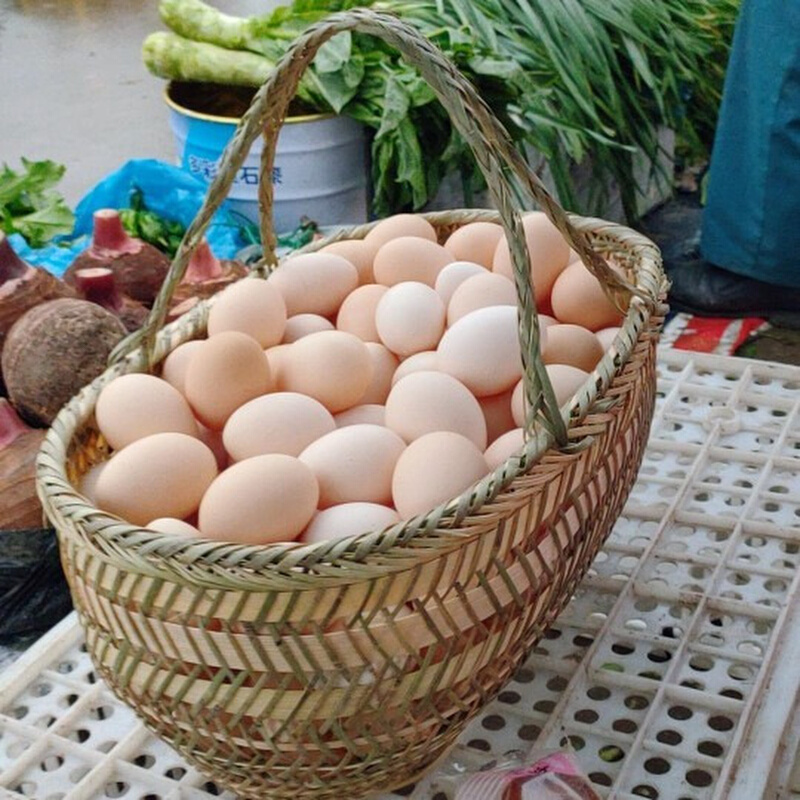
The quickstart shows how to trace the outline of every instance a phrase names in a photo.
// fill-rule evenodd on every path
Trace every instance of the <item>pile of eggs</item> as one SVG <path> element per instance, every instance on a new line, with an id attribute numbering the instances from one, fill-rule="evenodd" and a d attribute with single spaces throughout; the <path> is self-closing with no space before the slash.
<path id="1" fill-rule="evenodd" d="M 524 405 L 515 290 L 503 228 L 490 222 L 466 223 L 439 245 L 434 227 L 422 217 L 403 213 L 379 222 L 363 240 L 343 240 L 287 259 L 265 280 L 241 280 L 220 294 L 210 308 L 206 339 L 189 341 L 175 348 L 163 362 L 161 376 L 134 374 L 117 377 L 102 390 L 96 404 L 96 422 L 113 454 L 84 475 L 80 491 L 99 508 L 152 530 L 251 544 L 297 541 L 310 543 L 375 530 L 426 512 L 464 492 L 523 446 Z M 542 356 L 561 405 L 586 381 L 618 331 L 621 315 L 544 214 L 534 211 L 523 218 L 540 316 Z"/>

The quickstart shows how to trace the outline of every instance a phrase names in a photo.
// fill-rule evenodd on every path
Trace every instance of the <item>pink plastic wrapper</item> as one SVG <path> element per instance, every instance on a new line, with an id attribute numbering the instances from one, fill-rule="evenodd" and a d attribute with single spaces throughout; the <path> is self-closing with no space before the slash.
<path id="1" fill-rule="evenodd" d="M 568 752 L 557 751 L 549 753 L 533 754 L 532 758 L 536 760 L 523 766 L 515 766 L 507 768 L 497 768 L 473 774 L 460 785 L 455 796 L 455 800 L 600 800 L 599 796 L 593 789 L 589 780 L 584 776 L 572 754 Z"/>

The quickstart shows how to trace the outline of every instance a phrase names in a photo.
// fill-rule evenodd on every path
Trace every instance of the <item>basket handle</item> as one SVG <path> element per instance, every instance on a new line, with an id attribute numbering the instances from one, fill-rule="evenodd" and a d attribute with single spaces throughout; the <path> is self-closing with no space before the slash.
<path id="1" fill-rule="evenodd" d="M 653 301 L 610 269 L 568 217 L 514 147 L 507 133 L 468 81 L 440 51 L 412 27 L 391 15 L 360 8 L 334 14 L 311 26 L 295 40 L 255 96 L 221 158 L 219 171 L 210 185 L 203 205 L 187 230 L 144 327 L 121 342 L 111 359 L 119 359 L 142 344 L 151 364 L 157 331 L 163 326 L 172 294 L 184 275 L 192 252 L 198 245 L 213 216 L 226 197 L 236 175 L 259 133 L 264 136 L 259 187 L 260 224 L 264 256 L 258 265 L 269 270 L 275 266 L 277 241 L 272 221 L 273 192 L 271 179 L 279 133 L 303 74 L 322 45 L 339 32 L 353 30 L 378 37 L 396 48 L 407 62 L 419 70 L 449 114 L 452 123 L 468 143 L 485 178 L 504 227 L 509 246 L 519 304 L 520 342 L 528 413 L 528 432 L 537 416 L 561 447 L 567 444 L 567 428 L 539 353 L 539 329 L 528 266 L 529 256 L 519 216 L 515 210 L 521 190 L 534 199 L 621 309 L 627 308 L 632 295 L 637 295 L 649 304 Z"/>

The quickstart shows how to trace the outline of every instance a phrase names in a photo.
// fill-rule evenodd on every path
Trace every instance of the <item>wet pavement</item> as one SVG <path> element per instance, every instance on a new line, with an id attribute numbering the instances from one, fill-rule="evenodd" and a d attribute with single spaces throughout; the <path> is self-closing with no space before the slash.
<path id="1" fill-rule="evenodd" d="M 174 159 L 172 139 L 161 94 L 163 82 L 150 75 L 141 62 L 141 43 L 148 33 L 162 28 L 154 0 L 0 0 L 0 74 L 4 75 L 9 106 L 0 117 L 0 158 L 13 169 L 19 168 L 21 156 L 32 160 L 51 159 L 68 167 L 59 189 L 73 206 L 97 181 L 132 158 Z"/>
<path id="2" fill-rule="evenodd" d="M 0 159 L 14 169 L 19 167 L 21 156 L 32 160 L 51 159 L 68 167 L 59 189 L 72 207 L 100 179 L 131 159 L 146 158 L 175 161 L 175 149 L 163 95 L 166 82 L 151 75 L 142 63 L 141 46 L 148 33 L 167 29 L 159 18 L 157 0 L 0 0 L 0 74 L 4 79 L 8 107 L 0 117 Z M 226 13 L 245 14 L 277 6 L 276 0 L 215 0 L 214 5 Z"/>

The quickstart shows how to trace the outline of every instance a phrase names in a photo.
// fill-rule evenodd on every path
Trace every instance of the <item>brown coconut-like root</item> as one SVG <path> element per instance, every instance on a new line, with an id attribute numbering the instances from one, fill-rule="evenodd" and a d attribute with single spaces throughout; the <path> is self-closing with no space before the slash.
<path id="1" fill-rule="evenodd" d="M 93 237 L 91 246 L 77 256 L 65 273 L 66 282 L 74 286 L 76 273 L 82 269 L 108 268 L 114 273 L 117 287 L 121 293 L 147 306 L 151 306 L 170 267 L 170 259 L 155 247 L 146 242 L 129 236 L 123 227 L 119 212 L 113 209 L 100 209 L 93 214 Z"/>
<path id="2" fill-rule="evenodd" d="M 174 292 L 171 304 L 170 315 L 173 316 L 177 307 L 187 308 L 185 302 L 193 298 L 199 300 L 208 299 L 234 282 L 246 276 L 249 271 L 245 265 L 235 260 L 220 260 L 213 253 L 207 242 L 203 240 L 193 252 L 184 277 Z"/>
<path id="3" fill-rule="evenodd" d="M 0 397 L 0 498 L 0 530 L 22 530 L 32 528 L 41 528 L 43 524 L 43 510 L 36 492 L 36 481 L 35 462 L 45 432 L 26 426 L 7 399 Z"/>
<path id="4" fill-rule="evenodd" d="M 127 333 L 123 324 L 115 315 L 94 303 L 79 299 L 62 298 L 40 304 L 26 312 L 9 331 L 2 354 L 2 368 L 9 398 L 21 416 L 34 425 L 49 425 L 63 405 L 84 386 L 104 371 L 111 351 Z"/>
<path id="5" fill-rule="evenodd" d="M 4 233 L 0 230 L 0 351 L 2 351 L 7 334 L 15 322 L 29 309 L 43 302 L 60 297 L 72 297 L 76 294 L 73 289 L 44 269 L 31 266 L 17 255 Z M 2 380 L 0 376 L 0 390 L 2 387 Z"/>
<path id="6" fill-rule="evenodd" d="M 81 269 L 75 272 L 75 285 L 80 296 L 84 299 L 97 304 L 114 314 L 122 321 L 126 329 L 131 332 L 141 327 L 148 315 L 148 310 L 143 304 L 125 296 L 118 290 L 114 273 L 109 268 L 98 267 Z"/>

